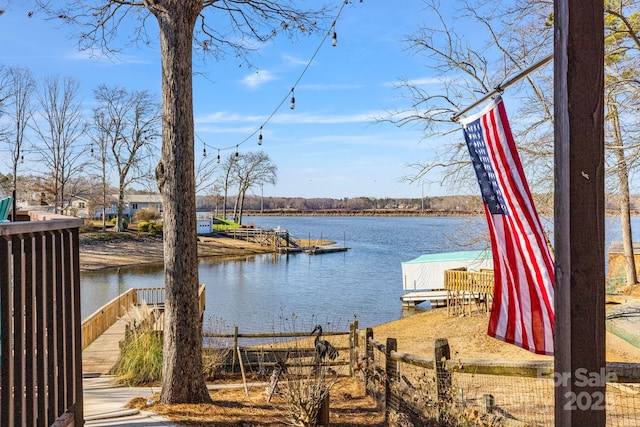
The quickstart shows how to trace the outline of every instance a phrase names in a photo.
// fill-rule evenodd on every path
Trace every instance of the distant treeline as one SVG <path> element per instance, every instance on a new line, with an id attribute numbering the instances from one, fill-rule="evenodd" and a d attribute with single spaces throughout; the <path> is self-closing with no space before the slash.
<path id="1" fill-rule="evenodd" d="M 484 215 L 484 210 L 480 196 L 467 195 L 438 196 L 419 198 L 377 198 L 363 197 L 335 199 L 331 198 L 273 197 L 262 197 L 248 194 L 244 203 L 244 214 L 252 216 L 260 215 L 303 216 L 321 215 L 326 216 L 416 216 L 439 215 Z M 216 212 L 217 217 L 222 215 L 223 198 L 219 196 L 198 196 L 198 210 L 203 211 Z M 534 199 L 539 215 L 544 216 L 553 216 L 553 195 L 544 195 L 534 194 Z M 615 215 L 619 208 L 619 204 L 615 196 L 609 195 L 606 200 L 606 210 L 608 215 Z M 640 214 L 640 196 L 632 196 L 632 212 L 635 216 Z M 227 199 L 227 213 L 231 214 L 235 198 L 232 196 Z"/>

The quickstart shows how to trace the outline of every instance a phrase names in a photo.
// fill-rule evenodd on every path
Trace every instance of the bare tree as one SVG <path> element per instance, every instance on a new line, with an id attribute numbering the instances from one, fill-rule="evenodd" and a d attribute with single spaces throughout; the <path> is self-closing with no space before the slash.
<path id="1" fill-rule="evenodd" d="M 238 186 L 238 192 L 236 199 L 234 210 L 234 221 L 239 224 L 242 224 L 244 202 L 247 191 L 254 186 L 264 184 L 276 184 L 277 180 L 277 166 L 272 163 L 268 155 L 261 151 L 256 152 L 250 152 L 238 155 L 232 164 L 232 173 L 234 176 L 234 181 Z"/>
<path id="2" fill-rule="evenodd" d="M 31 104 L 36 84 L 31 72 L 25 68 L 13 67 L 8 69 L 7 74 L 7 79 L 10 89 L 8 97 L 6 101 L 8 105 L 6 111 L 10 122 L 7 134 L 7 141 L 10 147 L 13 176 L 12 189 L 14 193 L 14 207 L 16 202 L 15 195 L 17 188 L 18 170 L 19 164 L 23 163 L 24 154 L 22 150 L 25 142 L 25 134 L 32 116 Z"/>
<path id="3" fill-rule="evenodd" d="M 227 206 L 230 188 L 235 182 L 235 177 L 234 170 L 236 158 L 239 156 L 237 152 L 228 155 L 221 165 L 221 175 L 217 178 L 215 186 L 221 190 L 223 194 L 222 199 L 223 206 L 222 207 L 222 218 L 227 219 Z"/>
<path id="4" fill-rule="evenodd" d="M 442 172 L 440 182 L 462 186 L 473 184 L 474 174 L 469 172 L 470 161 L 462 136 L 452 138 L 448 136 L 461 131 L 457 121 L 458 113 L 476 100 L 498 88 L 503 81 L 533 64 L 550 53 L 543 50 L 546 33 L 538 31 L 523 31 L 541 14 L 530 11 L 530 16 L 523 13 L 519 20 L 503 22 L 495 12 L 495 2 L 462 3 L 457 16 L 466 19 L 463 24 L 471 22 L 485 29 L 486 38 L 484 43 L 477 38 L 472 41 L 456 32 L 457 21 L 445 19 L 441 12 L 440 2 L 429 0 L 424 2 L 431 16 L 437 17 L 404 39 L 410 50 L 417 55 L 424 56 L 437 84 L 424 85 L 409 79 L 400 80 L 398 86 L 408 99 L 409 105 L 389 112 L 388 116 L 381 119 L 403 126 L 415 125 L 423 130 L 425 140 L 436 138 L 450 141 L 442 144 L 433 161 L 409 163 L 412 172 L 404 178 L 408 182 L 419 182 L 425 180 L 431 171 L 438 169 Z M 530 119 L 522 126 L 512 126 L 532 186 L 551 190 L 552 146 L 553 139 L 552 100 L 548 95 L 550 80 L 542 73 L 527 75 L 523 98 L 530 97 L 517 108 Z M 488 3 L 493 19 L 488 19 L 481 14 Z M 518 22 L 522 27 L 514 27 L 511 22 Z M 529 43 L 528 36 L 537 38 Z"/>
<path id="5" fill-rule="evenodd" d="M 163 115 L 161 160 L 156 168 L 156 176 L 164 207 L 164 226 L 165 282 L 166 295 L 164 337 L 163 380 L 161 399 L 162 403 L 197 403 L 210 401 L 203 375 L 200 355 L 202 346 L 201 324 L 198 306 L 198 288 L 194 153 L 194 139 L 192 71 L 193 45 L 220 58 L 226 51 L 244 57 L 254 42 L 265 42 L 281 32 L 297 33 L 302 31 L 308 33 L 315 30 L 323 12 L 305 12 L 297 8 L 291 0 L 274 1 L 270 0 L 161 0 L 130 1 L 126 0 L 79 0 L 57 7 L 47 0 L 37 0 L 50 14 L 78 27 L 78 40 L 81 48 L 113 51 L 111 44 L 127 24 L 136 25 L 133 36 L 136 41 L 151 42 L 149 18 L 155 18 L 158 24 L 162 69 L 162 93 Z"/>
<path id="6" fill-rule="evenodd" d="M 117 174 L 118 201 L 116 215 L 118 232 L 123 230 L 122 218 L 125 192 L 126 188 L 135 182 L 142 180 L 148 180 L 150 176 L 149 168 L 153 141 L 159 136 L 159 129 L 161 117 L 161 108 L 147 91 L 135 91 L 130 93 L 124 88 L 101 85 L 93 92 L 98 105 L 94 109 L 94 125 L 98 134 L 97 141 L 100 151 L 103 173 L 106 162 L 110 162 L 114 167 Z M 104 148 L 108 150 L 102 158 Z"/>
<path id="7" fill-rule="evenodd" d="M 201 159 L 196 165 L 195 176 L 195 181 L 196 193 L 199 193 L 215 185 L 216 174 L 217 168 L 218 163 L 212 158 L 205 155 Z"/>
<path id="8" fill-rule="evenodd" d="M 107 215 L 106 210 L 108 205 L 109 185 L 109 178 L 108 174 L 110 161 L 109 150 L 108 130 L 110 126 L 103 112 L 94 109 L 93 114 L 93 122 L 91 128 L 91 136 L 92 142 L 90 152 L 95 161 L 91 163 L 98 171 L 101 191 L 101 200 L 95 205 L 101 207 L 102 227 L 102 231 L 105 232 L 107 228 L 106 225 Z"/>
<path id="9" fill-rule="evenodd" d="M 37 91 L 38 105 L 40 109 L 37 116 L 33 122 L 33 127 L 36 135 L 44 147 L 38 147 L 50 178 L 51 191 L 53 198 L 55 212 L 63 212 L 68 202 L 67 193 L 73 194 L 73 189 L 68 189 L 66 184 L 71 184 L 74 177 L 81 172 L 84 165 L 83 160 L 84 151 L 80 146 L 82 136 L 86 125 L 82 116 L 82 107 L 78 98 L 79 94 L 79 82 L 71 77 L 61 79 L 57 76 L 44 79 L 41 86 Z"/>

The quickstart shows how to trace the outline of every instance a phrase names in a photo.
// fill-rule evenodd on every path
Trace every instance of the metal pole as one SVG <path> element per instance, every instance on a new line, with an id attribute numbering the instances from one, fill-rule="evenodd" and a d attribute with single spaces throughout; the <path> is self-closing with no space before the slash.
<path id="1" fill-rule="evenodd" d="M 549 55 L 538 62 L 523 70 L 513 77 L 496 86 L 493 90 L 464 109 L 452 115 L 451 120 L 456 121 L 467 112 L 499 93 L 503 92 L 506 88 L 520 80 L 553 60 L 554 54 Z"/>

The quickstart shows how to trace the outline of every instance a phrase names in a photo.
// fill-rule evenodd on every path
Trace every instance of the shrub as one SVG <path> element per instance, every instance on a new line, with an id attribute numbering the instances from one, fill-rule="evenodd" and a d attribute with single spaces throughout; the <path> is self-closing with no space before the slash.
<path id="1" fill-rule="evenodd" d="M 149 222 L 143 221 L 139 223 L 138 224 L 138 231 L 152 233 L 161 233 L 163 229 L 163 228 L 162 224 L 160 224 L 153 222 Z"/>
<path id="2" fill-rule="evenodd" d="M 117 382 L 131 386 L 136 386 L 151 383 L 158 381 L 162 378 L 162 340 L 159 334 L 153 331 L 143 331 L 141 332 L 133 332 L 124 342 L 121 348 L 121 355 L 119 360 L 112 370 L 112 373 L 117 376 Z"/>
<path id="3" fill-rule="evenodd" d="M 121 352 L 119 360 L 110 372 L 116 376 L 119 383 L 134 386 L 156 382 L 162 378 L 162 369 L 163 347 L 161 335 L 155 332 L 152 326 L 156 317 L 144 302 L 141 306 L 132 306 L 123 318 L 127 325 L 127 335 L 121 346 Z"/>
<path id="4" fill-rule="evenodd" d="M 129 222 L 124 218 L 122 218 L 122 221 L 123 229 L 128 229 Z M 109 222 L 112 226 L 116 226 L 117 222 L 117 218 L 112 218 Z"/>
<path id="5" fill-rule="evenodd" d="M 133 220 L 137 222 L 154 222 L 160 219 L 160 213 L 155 209 L 152 208 L 148 209 L 143 209 L 137 210 L 134 215 Z"/>
<path id="6" fill-rule="evenodd" d="M 138 224 L 138 230 L 144 232 L 149 232 L 151 225 L 149 222 L 144 221 L 140 221 Z"/>

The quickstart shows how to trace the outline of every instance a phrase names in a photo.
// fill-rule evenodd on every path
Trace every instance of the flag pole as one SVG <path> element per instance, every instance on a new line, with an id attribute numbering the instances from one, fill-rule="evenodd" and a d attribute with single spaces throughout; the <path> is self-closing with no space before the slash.
<path id="1" fill-rule="evenodd" d="M 518 74 L 498 85 L 490 92 L 467 107 L 451 116 L 451 121 L 458 121 L 460 117 L 470 110 L 486 101 L 497 94 L 502 92 L 509 86 L 519 81 L 531 73 L 537 70 L 548 63 L 553 60 L 554 55 L 551 54 L 534 64 L 518 73 Z"/>

